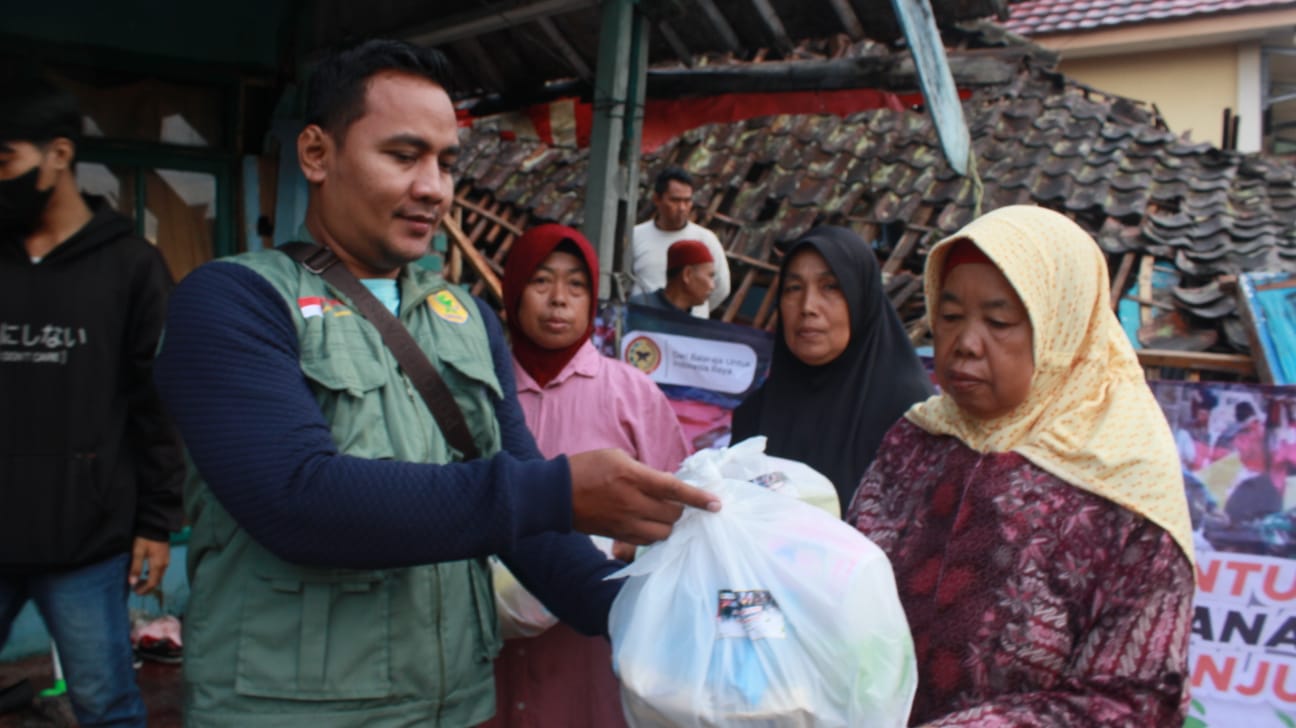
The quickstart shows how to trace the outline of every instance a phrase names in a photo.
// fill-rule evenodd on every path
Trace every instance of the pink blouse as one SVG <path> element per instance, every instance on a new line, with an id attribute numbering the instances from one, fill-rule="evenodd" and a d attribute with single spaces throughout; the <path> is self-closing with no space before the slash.
<path id="1" fill-rule="evenodd" d="M 602 356 L 588 341 L 553 381 L 543 388 L 514 360 L 518 394 L 525 418 L 542 454 L 547 458 L 605 448 L 618 448 L 651 467 L 673 473 L 690 451 L 668 399 L 647 376 L 626 363 Z M 495 663 L 497 713 L 482 728 L 624 728 L 618 683 L 612 671 L 610 647 L 606 639 L 583 636 L 560 623 L 534 638 L 508 640 Z"/>
<path id="2" fill-rule="evenodd" d="M 514 367 L 519 399 L 529 428 L 534 435 L 539 449 L 546 458 L 604 448 L 618 448 L 650 467 L 672 473 L 691 452 L 679 423 L 666 397 L 648 377 L 629 364 L 603 356 L 588 341 L 553 381 L 543 388 L 514 360 Z"/>

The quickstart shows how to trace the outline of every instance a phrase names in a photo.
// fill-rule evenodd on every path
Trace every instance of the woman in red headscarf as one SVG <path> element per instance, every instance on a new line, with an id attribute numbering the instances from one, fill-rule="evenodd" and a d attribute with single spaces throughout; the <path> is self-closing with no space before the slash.
<path id="1" fill-rule="evenodd" d="M 519 399 L 528 424 L 544 457 L 614 447 L 659 470 L 674 472 L 690 450 L 667 399 L 650 379 L 634 367 L 601 355 L 590 342 L 597 302 L 598 260 L 588 240 L 578 230 L 548 223 L 528 230 L 512 247 L 504 271 L 503 292 Z M 559 623 L 538 636 L 508 640 L 496 662 L 497 714 L 487 726 L 603 727 L 624 725 L 617 681 L 612 672 L 610 646 L 603 638 L 585 637 Z M 598 545 L 609 551 L 606 540 Z"/>

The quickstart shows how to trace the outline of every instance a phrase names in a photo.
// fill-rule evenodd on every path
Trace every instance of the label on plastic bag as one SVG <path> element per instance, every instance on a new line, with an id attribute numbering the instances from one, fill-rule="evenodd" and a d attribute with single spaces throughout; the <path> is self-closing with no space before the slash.
<path id="1" fill-rule="evenodd" d="M 717 626 L 719 638 L 745 638 L 753 640 L 770 639 L 785 639 L 787 635 L 784 614 L 768 590 L 735 590 L 723 589 L 718 592 Z"/>
<path id="2" fill-rule="evenodd" d="M 790 478 L 784 472 L 778 471 L 774 471 L 752 478 L 750 482 L 772 491 L 780 491 L 786 484 L 790 482 Z"/>

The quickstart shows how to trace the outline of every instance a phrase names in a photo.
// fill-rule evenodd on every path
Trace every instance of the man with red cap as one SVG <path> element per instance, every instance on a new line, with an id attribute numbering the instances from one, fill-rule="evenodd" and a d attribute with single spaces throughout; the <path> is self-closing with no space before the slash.
<path id="1" fill-rule="evenodd" d="M 673 310 L 706 317 L 697 313 L 697 307 L 706 302 L 716 285 L 716 268 L 714 259 L 707 245 L 699 240 L 680 240 L 670 246 L 667 253 L 667 281 L 665 286 L 653 292 L 639 294 L 630 298 L 630 303 L 662 309 Z"/>
<path id="2" fill-rule="evenodd" d="M 669 166 L 658 174 L 653 189 L 652 200 L 655 211 L 653 218 L 634 226 L 631 254 L 631 271 L 634 282 L 633 294 L 651 294 L 666 285 L 667 253 L 671 245 L 682 240 L 702 241 L 711 253 L 715 269 L 715 287 L 707 299 L 693 309 L 694 316 L 706 317 L 724 302 L 730 292 L 730 273 L 724 248 L 714 232 L 691 220 L 694 205 L 695 181 L 684 169 Z"/>

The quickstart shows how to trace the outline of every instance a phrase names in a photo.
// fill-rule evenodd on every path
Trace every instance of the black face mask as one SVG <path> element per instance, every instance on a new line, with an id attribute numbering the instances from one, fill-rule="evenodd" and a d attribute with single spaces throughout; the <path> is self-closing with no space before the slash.
<path id="1" fill-rule="evenodd" d="M 53 192 L 53 186 L 42 191 L 37 188 L 40 169 L 39 165 L 27 172 L 12 179 L 0 181 L 0 231 L 25 236 L 36 228 Z"/>

